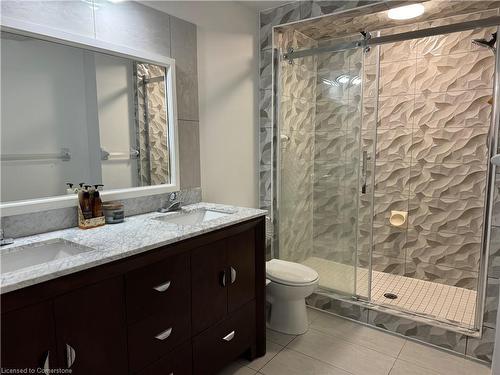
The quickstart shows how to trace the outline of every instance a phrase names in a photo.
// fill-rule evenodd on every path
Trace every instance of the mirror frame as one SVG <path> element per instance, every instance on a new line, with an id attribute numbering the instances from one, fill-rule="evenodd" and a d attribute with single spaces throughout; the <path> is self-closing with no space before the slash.
<path id="1" fill-rule="evenodd" d="M 167 56 L 131 49 L 127 47 L 76 34 L 70 33 L 42 25 L 34 24 L 2 16 L 0 30 L 42 40 L 84 49 L 91 51 L 132 59 L 137 61 L 159 65 L 166 67 L 166 77 L 165 81 L 167 93 L 168 118 L 171 174 L 171 183 L 167 184 L 119 189 L 104 190 L 100 193 L 104 201 L 123 199 L 160 194 L 167 193 L 180 190 L 178 135 L 175 69 L 175 60 Z M 8 202 L 0 202 L 0 217 L 22 214 L 46 210 L 77 206 L 77 195 L 61 195 L 57 196 Z"/>

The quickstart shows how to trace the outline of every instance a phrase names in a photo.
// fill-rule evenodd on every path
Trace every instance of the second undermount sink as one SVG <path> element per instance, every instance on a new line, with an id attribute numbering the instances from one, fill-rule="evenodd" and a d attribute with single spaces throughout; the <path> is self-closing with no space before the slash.
<path id="1" fill-rule="evenodd" d="M 229 215 L 233 213 L 229 212 L 223 212 L 214 210 L 206 209 L 202 209 L 193 211 L 189 212 L 182 212 L 171 215 L 161 216 L 155 217 L 155 219 L 165 222 L 180 225 L 194 225 L 220 218 Z"/>
<path id="2" fill-rule="evenodd" d="M 84 246 L 78 244 L 64 239 L 57 238 L 49 240 L 38 242 L 6 249 L 0 252 L 0 272 L 3 273 L 11 272 L 38 265 L 78 255 L 93 250 L 92 248 Z"/>

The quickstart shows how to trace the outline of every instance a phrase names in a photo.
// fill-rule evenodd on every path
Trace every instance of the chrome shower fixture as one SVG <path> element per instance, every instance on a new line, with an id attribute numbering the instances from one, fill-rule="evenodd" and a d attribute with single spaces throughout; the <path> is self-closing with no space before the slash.
<path id="1" fill-rule="evenodd" d="M 494 52 L 496 52 L 495 44 L 497 39 L 497 32 L 491 34 L 491 38 L 490 40 L 482 39 L 473 39 L 472 42 L 474 44 L 481 47 L 485 47 L 490 49 Z"/>

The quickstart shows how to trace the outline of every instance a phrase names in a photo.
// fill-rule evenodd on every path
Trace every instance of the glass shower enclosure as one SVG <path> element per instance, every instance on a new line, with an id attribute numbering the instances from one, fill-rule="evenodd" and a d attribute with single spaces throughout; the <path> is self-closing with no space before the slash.
<path id="1" fill-rule="evenodd" d="M 471 26 L 469 15 L 445 21 L 399 27 L 327 40 L 316 40 L 292 28 L 278 34 L 276 58 L 274 63 L 275 95 L 274 100 L 278 134 L 276 144 L 276 193 L 275 220 L 279 240 L 273 251 L 275 257 L 305 264 L 320 274 L 320 293 L 382 305 L 472 329 L 478 326 L 475 311 L 482 298 L 484 237 L 482 233 L 487 215 L 490 175 L 489 163 L 494 93 L 495 51 L 473 41 L 491 39 L 498 28 L 490 24 Z"/>

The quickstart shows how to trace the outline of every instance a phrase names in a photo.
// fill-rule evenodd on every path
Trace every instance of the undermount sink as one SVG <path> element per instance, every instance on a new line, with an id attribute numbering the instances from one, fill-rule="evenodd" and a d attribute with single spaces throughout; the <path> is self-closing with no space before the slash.
<path id="1" fill-rule="evenodd" d="M 69 257 L 75 256 L 93 250 L 92 248 L 86 247 L 64 239 L 53 239 L 51 240 L 43 241 L 6 249 L 0 253 L 0 272 L 3 273 L 15 271 L 33 266 L 50 262 Z"/>
<path id="2" fill-rule="evenodd" d="M 233 213 L 229 212 L 224 212 L 206 209 L 196 210 L 197 211 L 188 212 L 182 213 L 184 212 L 177 213 L 173 215 L 160 216 L 154 218 L 161 221 L 178 225 L 194 225 L 220 218 L 229 215 Z"/>

